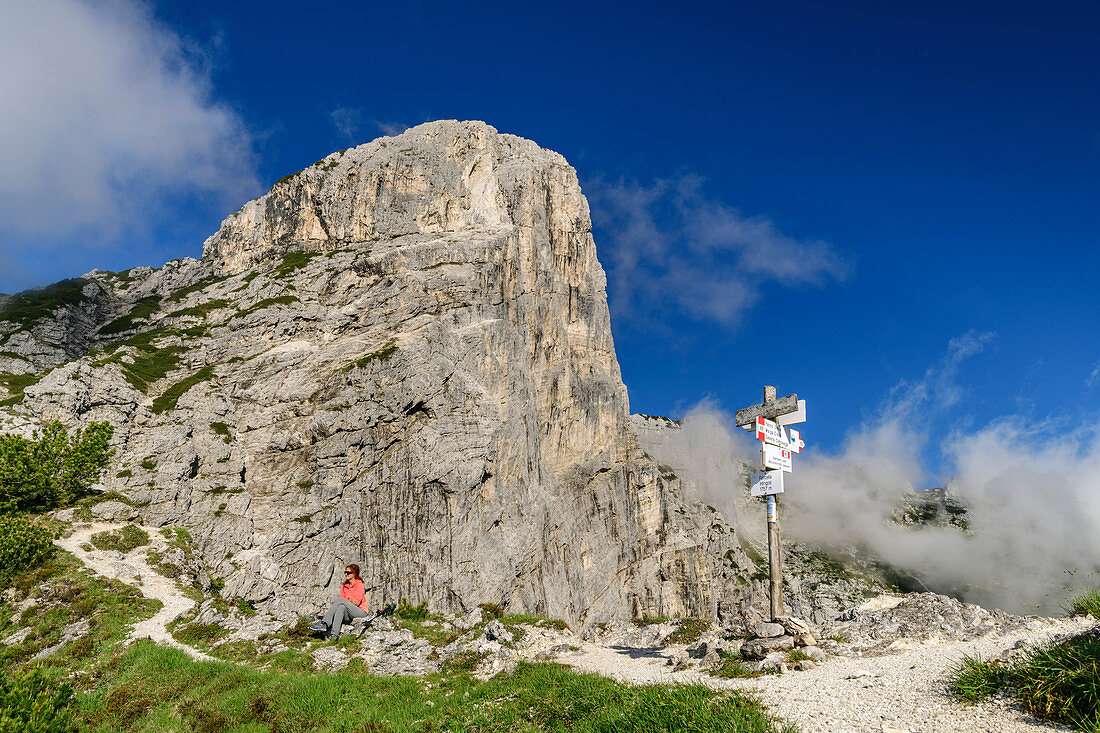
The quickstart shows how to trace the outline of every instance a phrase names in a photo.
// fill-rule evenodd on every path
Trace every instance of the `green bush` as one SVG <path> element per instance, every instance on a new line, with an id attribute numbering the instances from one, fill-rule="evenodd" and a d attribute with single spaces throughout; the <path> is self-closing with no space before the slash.
<path id="1" fill-rule="evenodd" d="M 1091 733 L 1098 730 L 1096 723 L 1100 714 L 1100 629 L 1095 629 L 1062 642 L 1037 648 L 1010 664 L 984 662 L 975 658 L 965 657 L 954 670 L 949 683 L 957 697 L 974 703 L 1001 690 L 1009 694 L 1030 713 L 1044 719 L 1060 722 Z"/>
<path id="2" fill-rule="evenodd" d="M 398 607 L 395 613 L 401 619 L 417 621 L 426 619 L 429 615 L 427 607 L 427 601 L 415 606 L 410 605 L 406 598 L 402 598 Z"/>
<path id="3" fill-rule="evenodd" d="M 91 536 L 90 541 L 93 546 L 101 550 L 116 550 L 123 553 L 127 553 L 136 548 L 148 545 L 150 541 L 149 535 L 142 529 L 134 525 L 128 525 L 118 530 L 96 533 Z"/>
<path id="4" fill-rule="evenodd" d="M 52 551 L 52 533 L 44 527 L 34 522 L 26 515 L 0 515 L 0 581 L 21 570 L 33 567 L 46 558 Z"/>
<path id="5" fill-rule="evenodd" d="M 73 692 L 70 686 L 49 680 L 39 669 L 28 673 L 0 673 L 0 733 L 67 733 L 75 730 L 70 714 Z"/>
<path id="6" fill-rule="evenodd" d="M 108 445 L 114 428 L 107 422 L 92 423 L 84 431 L 78 430 L 70 437 L 60 422 L 54 421 L 29 439 L 13 434 L 0 435 L 0 513 L 27 512 L 37 513 L 63 506 L 89 493 L 92 485 L 96 483 L 114 451 Z"/>

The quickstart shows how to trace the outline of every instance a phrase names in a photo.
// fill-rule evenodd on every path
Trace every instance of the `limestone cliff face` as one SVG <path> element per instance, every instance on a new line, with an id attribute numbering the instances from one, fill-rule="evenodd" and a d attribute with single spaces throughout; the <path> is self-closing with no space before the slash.
<path id="1" fill-rule="evenodd" d="M 209 577 L 225 580 L 223 593 L 287 611 L 328 598 L 345 563 L 361 564 L 372 604 L 404 598 L 459 612 L 486 601 L 579 622 L 632 615 L 732 615 L 764 604 L 732 529 L 683 498 L 678 480 L 657 468 L 639 449 L 613 347 L 603 271 L 596 257 L 588 208 L 573 170 L 560 155 L 477 122 L 436 122 L 331 156 L 277 183 L 268 194 L 243 206 L 205 243 L 203 258 L 120 273 L 89 273 L 76 300 L 52 307 L 31 323 L 0 320 L 0 369 L 12 373 L 55 367 L 7 410 L 4 425 L 19 428 L 56 417 L 73 426 L 104 418 L 115 423 L 118 454 L 106 487 L 130 497 L 147 521 L 188 526 Z M 57 323 L 95 323 L 72 335 Z"/>

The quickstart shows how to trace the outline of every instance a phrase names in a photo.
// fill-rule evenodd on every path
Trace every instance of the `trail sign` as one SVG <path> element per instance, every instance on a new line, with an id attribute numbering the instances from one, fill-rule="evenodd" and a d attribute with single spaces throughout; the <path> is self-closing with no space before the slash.
<path id="1" fill-rule="evenodd" d="M 789 413 L 777 415 L 774 419 L 778 424 L 784 426 L 806 422 L 806 401 L 802 399 L 797 400 L 797 410 Z"/>
<path id="2" fill-rule="evenodd" d="M 765 496 L 783 493 L 783 478 L 782 471 L 776 470 L 768 470 L 763 472 L 751 474 L 751 496 L 756 497 Z"/>
<path id="3" fill-rule="evenodd" d="M 764 442 L 761 447 L 762 452 L 761 459 L 762 465 L 768 469 L 778 469 L 784 472 L 792 472 L 793 466 L 791 451 Z"/>
<path id="4" fill-rule="evenodd" d="M 772 421 L 759 416 L 756 420 L 756 438 L 767 443 L 798 453 L 804 445 L 798 431 L 790 430 Z"/>
<path id="5" fill-rule="evenodd" d="M 751 425 L 759 417 L 774 419 L 781 415 L 795 413 L 799 408 L 799 401 L 797 395 L 793 394 L 776 400 L 773 387 L 771 392 L 766 392 L 766 398 L 764 403 L 735 411 L 735 426 L 742 426 Z"/>
<path id="6" fill-rule="evenodd" d="M 794 394 L 777 399 L 775 386 L 764 386 L 764 403 L 736 411 L 735 425 L 751 431 L 755 428 L 757 438 L 762 441 L 761 460 L 765 471 L 751 474 L 751 496 L 767 498 L 767 509 L 770 613 L 773 620 L 778 618 L 784 613 L 782 578 L 782 558 L 780 548 L 780 521 L 777 495 L 783 492 L 783 471 L 791 471 L 791 452 L 800 452 L 804 444 L 798 431 L 789 430 L 784 426 L 805 422 L 806 403 Z"/>

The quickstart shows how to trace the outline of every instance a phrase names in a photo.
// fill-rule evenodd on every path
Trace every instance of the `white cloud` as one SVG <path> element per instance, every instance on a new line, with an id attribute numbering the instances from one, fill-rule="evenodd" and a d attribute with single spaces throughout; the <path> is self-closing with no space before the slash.
<path id="1" fill-rule="evenodd" d="M 770 220 L 762 217 L 747 217 L 726 204 L 708 198 L 701 192 L 701 180 L 693 175 L 671 180 L 658 180 L 648 187 L 637 183 L 592 181 L 586 187 L 597 225 L 609 240 L 602 249 L 613 272 L 610 295 L 617 316 L 651 318 L 670 305 L 691 317 L 733 325 L 760 299 L 762 286 L 771 283 L 786 285 L 819 285 L 830 279 L 843 280 L 852 267 L 835 249 L 823 241 L 795 239 L 780 232 Z"/>
<path id="2" fill-rule="evenodd" d="M 1091 389 L 1100 379 L 1100 360 L 1094 366 L 1086 380 L 1086 388 Z"/>
<path id="3" fill-rule="evenodd" d="M 330 119 L 341 135 L 350 141 L 356 141 L 360 134 L 360 130 L 362 125 L 362 110 L 358 108 L 338 107 L 330 112 Z"/>
<path id="4" fill-rule="evenodd" d="M 825 546 L 870 548 L 877 556 L 919 578 L 932 590 L 960 593 L 965 599 L 1019 613 L 1056 612 L 1067 595 L 1100 580 L 1100 422 L 1059 419 L 1038 423 L 1018 415 L 1008 415 L 965 431 L 965 392 L 959 385 L 960 366 L 989 345 L 992 335 L 972 333 L 950 341 L 946 355 L 917 381 L 897 384 L 872 417 L 850 431 L 841 450 L 832 455 L 811 447 L 797 456 L 782 499 L 785 536 Z M 756 464 L 728 417 L 706 402 L 686 415 L 681 432 L 670 434 L 667 446 L 647 448 L 687 479 L 703 500 L 723 509 L 729 517 L 749 521 L 741 530 L 751 535 L 758 526 L 757 506 L 747 513 L 743 486 L 732 485 L 744 463 Z M 923 457 L 929 445 L 944 455 L 951 468 L 947 488 L 970 508 L 968 534 L 951 527 L 905 528 L 888 520 L 907 490 L 929 487 Z"/>
<path id="5" fill-rule="evenodd" d="M 212 98 L 209 65 L 203 51 L 155 21 L 148 7 L 134 0 L 86 2 L 79 0 L 37 0 L 33 2 L 7 4 L 0 30 L 0 230 L 9 236 L 48 240 L 78 231 L 118 237 L 126 218 L 157 216 L 156 202 L 165 194 L 196 193 L 217 198 L 220 205 L 235 206 L 259 190 L 250 136 L 236 112 Z"/>

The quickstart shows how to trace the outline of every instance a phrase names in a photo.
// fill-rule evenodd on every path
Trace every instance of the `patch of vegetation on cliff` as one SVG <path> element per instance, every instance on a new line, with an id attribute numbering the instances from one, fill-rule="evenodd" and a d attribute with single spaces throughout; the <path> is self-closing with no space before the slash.
<path id="1" fill-rule="evenodd" d="M 281 262 L 274 270 L 275 277 L 285 277 L 295 271 L 304 267 L 313 259 L 319 256 L 321 253 L 300 251 L 295 251 L 283 255 Z"/>
<path id="2" fill-rule="evenodd" d="M 287 305 L 294 302 L 300 302 L 296 296 L 279 296 L 262 300 L 256 303 L 248 308 L 240 310 L 231 317 L 231 319 L 242 318 L 260 310 L 277 305 Z"/>
<path id="3" fill-rule="evenodd" d="M 83 288 L 90 282 L 82 278 L 72 278 L 41 288 L 30 289 L 16 294 L 0 310 L 0 320 L 17 324 L 22 328 L 27 328 L 43 318 L 52 314 L 56 309 L 67 306 L 78 306 L 89 299 L 83 294 Z"/>
<path id="4" fill-rule="evenodd" d="M 43 378 L 47 372 L 37 374 L 33 373 L 14 374 L 4 373 L 0 373 L 0 383 L 9 393 L 10 396 L 0 401 L 0 407 L 10 406 L 21 403 L 24 398 L 24 392 L 26 388 L 35 384 Z"/>
<path id="5" fill-rule="evenodd" d="M 204 318 L 210 313 L 216 310 L 229 307 L 229 302 L 223 299 L 213 299 L 194 306 L 177 310 L 168 314 L 169 317 L 178 317 L 191 316 Z"/>
<path id="6" fill-rule="evenodd" d="M 115 550 L 123 553 L 127 553 L 134 549 L 148 545 L 150 541 L 149 535 L 142 529 L 134 525 L 127 525 L 117 530 L 101 532 L 92 535 L 89 542 L 99 550 Z"/>
<path id="7" fill-rule="evenodd" d="M 228 279 L 229 276 L 211 276 L 201 279 L 190 285 L 182 287 L 174 291 L 166 300 L 177 303 L 182 301 L 191 293 L 203 290 L 210 286 Z"/>
<path id="8" fill-rule="evenodd" d="M 149 296 L 139 300 L 126 315 L 117 318 L 101 327 L 99 331 L 99 335 L 112 335 L 136 328 L 135 320 L 140 319 L 145 320 L 160 310 L 160 296 Z"/>
<path id="9" fill-rule="evenodd" d="M 346 372 L 354 368 L 363 368 L 375 361 L 386 361 L 396 353 L 398 349 L 396 339 L 391 338 L 379 349 L 347 363 L 341 370 Z"/>
<path id="10" fill-rule="evenodd" d="M 110 355 L 94 363 L 93 367 L 113 363 L 119 366 L 127 382 L 136 389 L 147 394 L 151 384 L 163 378 L 180 364 L 180 355 L 183 350 L 182 345 L 174 343 L 164 346 L 158 346 L 157 342 L 180 337 L 179 332 L 173 329 L 159 328 L 138 334 L 118 343 L 111 345 L 107 350 Z M 133 350 L 130 354 L 133 363 L 126 362 L 118 351 L 122 347 L 129 347 Z"/>
<path id="11" fill-rule="evenodd" d="M 161 395 L 155 398 L 150 409 L 154 413 L 161 413 L 175 408 L 180 397 L 197 384 L 214 379 L 213 366 L 205 366 L 193 374 L 173 384 Z"/>

